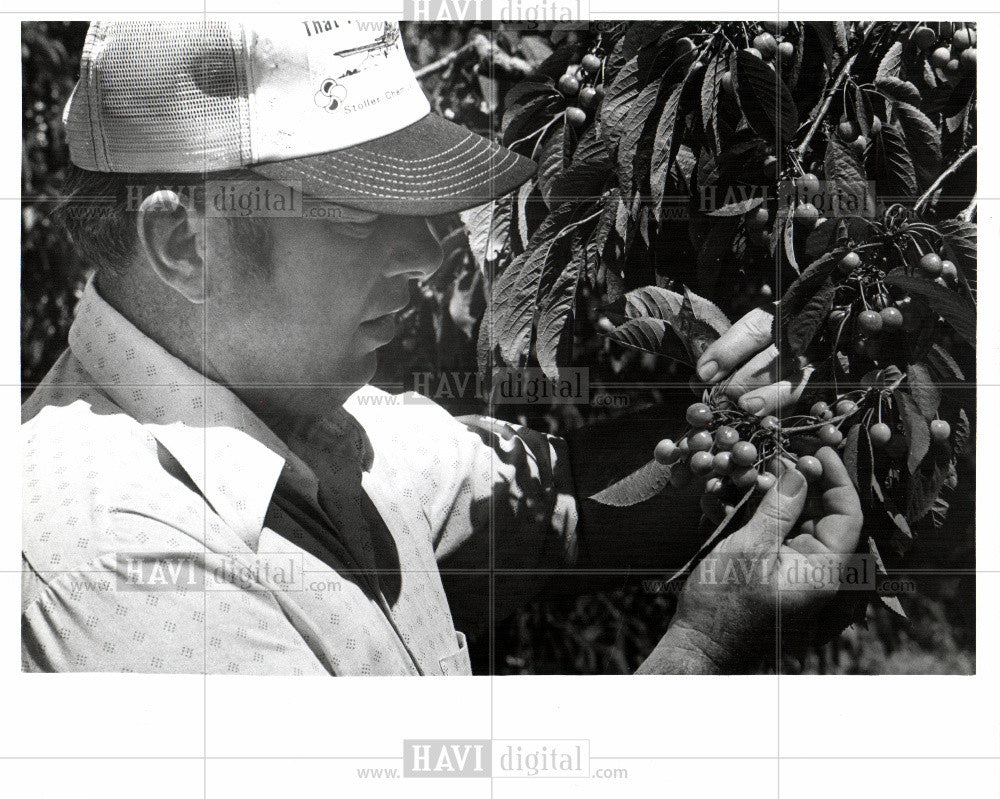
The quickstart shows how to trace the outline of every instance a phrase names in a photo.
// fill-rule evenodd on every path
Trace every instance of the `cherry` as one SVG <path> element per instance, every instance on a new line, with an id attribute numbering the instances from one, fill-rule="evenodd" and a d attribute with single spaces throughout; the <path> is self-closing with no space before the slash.
<path id="1" fill-rule="evenodd" d="M 706 494 L 719 494 L 723 492 L 725 488 L 725 482 L 719 477 L 712 477 L 706 482 L 704 492 Z"/>
<path id="2" fill-rule="evenodd" d="M 731 468 L 731 452 L 719 452 L 714 455 L 713 460 L 713 471 L 720 476 L 728 474 Z"/>
<path id="3" fill-rule="evenodd" d="M 580 108 L 575 106 L 571 106 L 566 109 L 566 118 L 573 127 L 578 129 L 585 125 L 587 120 L 586 112 Z"/>
<path id="4" fill-rule="evenodd" d="M 654 459 L 659 463 L 663 465 L 668 465 L 674 462 L 680 457 L 681 453 L 675 443 L 670 439 L 664 439 L 659 441 L 654 449 Z"/>
<path id="5" fill-rule="evenodd" d="M 779 419 L 771 414 L 762 418 L 760 422 L 760 427 L 765 430 L 771 432 L 778 432 L 781 428 L 781 424 Z"/>
<path id="6" fill-rule="evenodd" d="M 709 423 L 713 420 L 714 415 L 710 407 L 704 403 L 694 403 L 687 408 L 686 417 L 688 423 L 694 427 L 707 427 Z"/>
<path id="7" fill-rule="evenodd" d="M 962 28 L 955 32 L 952 39 L 952 46 L 959 52 L 968 48 L 976 44 L 976 36 L 975 31 L 967 28 Z"/>
<path id="8" fill-rule="evenodd" d="M 758 456 L 757 448 L 750 441 L 739 441 L 733 446 L 731 459 L 733 464 L 740 467 L 751 467 L 756 463 Z"/>
<path id="9" fill-rule="evenodd" d="M 847 142 L 853 142 L 858 136 L 858 131 L 856 125 L 851 121 L 843 119 L 838 126 L 837 132 L 842 141 Z"/>
<path id="10" fill-rule="evenodd" d="M 977 63 L 977 52 L 976 48 L 963 50 L 959 57 L 960 66 L 966 73 L 971 73 L 976 71 Z"/>
<path id="11" fill-rule="evenodd" d="M 724 91 L 730 94 L 735 94 L 735 87 L 732 74 L 729 70 L 723 73 L 720 79 L 721 86 Z"/>
<path id="12" fill-rule="evenodd" d="M 861 266 L 862 261 L 860 255 L 857 253 L 852 251 L 844 255 L 840 260 L 838 264 L 838 268 L 843 275 L 848 275 L 856 269 Z"/>
<path id="13" fill-rule="evenodd" d="M 746 489 L 756 484 L 759 475 L 756 469 L 752 467 L 747 467 L 735 470 L 730 474 L 730 479 L 737 488 Z"/>
<path id="14" fill-rule="evenodd" d="M 951 260 L 942 260 L 942 270 L 941 277 L 942 277 L 951 282 L 957 282 L 958 278 L 958 273 L 956 265 Z"/>
<path id="15" fill-rule="evenodd" d="M 879 312 L 869 309 L 861 312 L 857 318 L 857 323 L 860 329 L 866 333 L 873 334 L 880 332 L 883 326 L 883 319 Z"/>
<path id="16" fill-rule="evenodd" d="M 850 400 L 841 400 L 836 405 L 836 414 L 842 416 L 848 416 L 852 415 L 857 411 L 858 407 L 856 403 Z"/>
<path id="17" fill-rule="evenodd" d="M 880 422 L 873 425 L 869 428 L 869 436 L 873 444 L 880 447 L 885 446 L 890 440 L 892 436 L 891 428 L 885 423 Z"/>
<path id="18" fill-rule="evenodd" d="M 928 253 L 922 257 L 919 263 L 919 268 L 927 275 L 931 277 L 936 277 L 940 276 L 943 270 L 943 262 L 940 256 L 935 253 Z"/>
<path id="19" fill-rule="evenodd" d="M 868 139 L 864 135 L 860 135 L 848 145 L 860 158 L 863 155 L 868 145 Z"/>
<path id="20" fill-rule="evenodd" d="M 729 426 L 721 426 L 715 432 L 715 443 L 720 450 L 726 451 L 731 450 L 734 445 L 740 440 L 739 433 L 733 428 Z"/>
<path id="21" fill-rule="evenodd" d="M 806 202 L 798 205 L 794 212 L 794 221 L 801 226 L 806 227 L 812 227 L 819 217 L 819 213 L 816 207 L 812 203 Z"/>
<path id="22" fill-rule="evenodd" d="M 583 56 L 581 63 L 581 68 L 589 75 L 595 74 L 600 70 L 602 63 L 602 59 L 594 53 L 589 53 Z"/>
<path id="23" fill-rule="evenodd" d="M 823 471 L 822 463 L 817 458 L 807 455 L 799 457 L 796 467 L 804 476 L 808 482 L 816 482 L 822 477 Z"/>
<path id="24" fill-rule="evenodd" d="M 700 451 L 707 451 L 711 449 L 713 444 L 713 438 L 711 433 L 706 430 L 702 430 L 693 434 L 688 438 L 690 450 L 692 453 Z"/>
<path id="25" fill-rule="evenodd" d="M 900 310 L 894 306 L 888 306 L 879 312 L 881 317 L 883 328 L 889 330 L 893 330 L 900 329 L 903 325 L 904 319 Z"/>
<path id="26" fill-rule="evenodd" d="M 830 408 L 827 402 L 822 401 L 818 401 L 810 408 L 810 414 L 819 418 L 824 418 L 826 414 L 830 412 Z"/>
<path id="27" fill-rule="evenodd" d="M 932 440 L 939 443 L 947 441 L 950 436 L 951 430 L 949 423 L 943 420 L 937 419 L 931 421 L 930 426 L 930 433 Z"/>
<path id="28" fill-rule="evenodd" d="M 839 445 L 843 439 L 843 434 L 834 424 L 826 424 L 821 427 L 818 432 L 818 436 L 823 444 L 831 447 Z"/>
<path id="29" fill-rule="evenodd" d="M 923 50 L 930 48 L 937 40 L 937 36 L 931 28 L 924 26 L 919 26 L 913 31 L 912 40 L 917 47 Z"/>
<path id="30" fill-rule="evenodd" d="M 762 52 L 755 47 L 749 47 L 744 49 L 744 51 L 754 56 L 759 59 L 763 60 L 763 56 Z"/>
<path id="31" fill-rule="evenodd" d="M 763 243 L 763 235 L 770 222 L 770 213 L 766 207 L 762 206 L 748 214 L 746 218 L 746 224 L 748 235 L 757 243 Z"/>
<path id="32" fill-rule="evenodd" d="M 763 59 L 768 60 L 773 58 L 778 48 L 777 42 L 774 36 L 770 33 L 765 33 L 758 34 L 753 41 L 754 47 L 760 52 Z"/>
<path id="33" fill-rule="evenodd" d="M 944 68 L 951 58 L 951 54 L 949 48 L 943 46 L 934 50 L 931 55 L 930 58 L 932 65 L 940 69 Z"/>
<path id="34" fill-rule="evenodd" d="M 703 476 L 708 474 L 712 471 L 714 459 L 712 455 L 706 451 L 696 451 L 691 456 L 689 460 L 689 466 L 692 473 L 699 476 Z"/>
<path id="35" fill-rule="evenodd" d="M 762 492 L 766 492 L 772 488 L 778 479 L 772 474 L 768 472 L 765 472 L 758 475 L 756 479 L 757 485 L 757 489 Z"/>
<path id="36" fill-rule="evenodd" d="M 783 60 L 791 59 L 795 54 L 795 47 L 791 42 L 783 41 L 778 46 L 778 50 L 777 50 L 779 57 Z"/>
<path id="37" fill-rule="evenodd" d="M 565 74 L 558 80 L 558 90 L 568 97 L 576 96 L 580 89 L 580 83 L 573 75 Z"/>
<path id="38" fill-rule="evenodd" d="M 591 110 L 596 106 L 597 92 L 595 88 L 590 86 L 586 86 L 580 89 L 578 100 L 582 108 L 586 110 Z"/>
<path id="39" fill-rule="evenodd" d="M 675 48 L 677 55 L 684 55 L 694 50 L 695 46 L 693 40 L 688 37 L 683 37 L 677 41 Z"/>
<path id="40" fill-rule="evenodd" d="M 796 186 L 804 197 L 809 198 L 820 192 L 821 184 L 819 179 L 814 173 L 806 173 L 796 181 Z"/>
<path id="41" fill-rule="evenodd" d="M 848 316 L 850 312 L 844 308 L 835 308 L 829 315 L 827 320 L 829 328 L 833 333 L 837 333 Z"/>
<path id="42" fill-rule="evenodd" d="M 961 64 L 958 58 L 953 58 L 948 61 L 943 68 L 946 78 L 953 81 L 956 80 L 962 71 Z"/>
<path id="43" fill-rule="evenodd" d="M 882 129 L 882 124 L 881 120 L 876 116 L 872 121 L 870 127 L 870 131 L 872 136 L 876 136 L 880 134 Z"/>

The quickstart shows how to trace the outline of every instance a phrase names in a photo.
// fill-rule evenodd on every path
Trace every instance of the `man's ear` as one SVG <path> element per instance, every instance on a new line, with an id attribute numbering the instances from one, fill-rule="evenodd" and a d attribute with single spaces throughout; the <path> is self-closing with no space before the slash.
<path id="1" fill-rule="evenodd" d="M 144 198 L 137 212 L 137 234 L 142 251 L 155 274 L 165 283 L 190 302 L 200 304 L 204 302 L 206 295 L 204 215 L 197 212 L 190 201 L 169 190 L 160 190 Z"/>

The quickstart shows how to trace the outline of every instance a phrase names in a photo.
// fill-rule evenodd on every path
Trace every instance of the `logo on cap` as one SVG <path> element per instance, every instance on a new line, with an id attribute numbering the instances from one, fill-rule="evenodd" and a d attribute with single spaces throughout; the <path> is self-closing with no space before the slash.
<path id="1" fill-rule="evenodd" d="M 323 80 L 319 91 L 315 94 L 314 99 L 317 105 L 324 108 L 328 112 L 333 112 L 338 108 L 347 95 L 347 88 L 341 84 L 336 79 L 328 78 Z"/>

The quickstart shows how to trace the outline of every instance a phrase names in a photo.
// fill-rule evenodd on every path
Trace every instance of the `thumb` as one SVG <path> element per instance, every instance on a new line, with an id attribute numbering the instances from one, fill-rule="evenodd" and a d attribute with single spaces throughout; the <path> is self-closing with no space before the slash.
<path id="1" fill-rule="evenodd" d="M 794 468 L 785 470 L 776 483 L 765 495 L 752 518 L 740 532 L 744 545 L 776 549 L 792 530 L 804 507 L 807 494 L 807 482 L 801 472 Z"/>

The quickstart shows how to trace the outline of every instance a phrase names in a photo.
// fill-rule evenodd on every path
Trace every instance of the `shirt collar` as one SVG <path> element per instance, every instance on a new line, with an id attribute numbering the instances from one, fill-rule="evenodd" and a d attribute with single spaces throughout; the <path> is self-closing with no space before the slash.
<path id="1" fill-rule="evenodd" d="M 85 288 L 69 333 L 69 347 L 95 381 L 120 408 L 143 425 L 179 463 L 220 517 L 256 552 L 266 513 L 279 478 L 292 484 L 298 492 L 315 499 L 319 487 L 315 473 L 228 388 L 200 374 L 145 335 L 99 295 L 91 279 Z M 342 407 L 338 407 L 322 422 L 325 430 L 351 437 L 352 445 L 341 450 L 355 454 L 363 471 L 371 468 L 373 456 L 370 442 L 361 424 Z"/>

